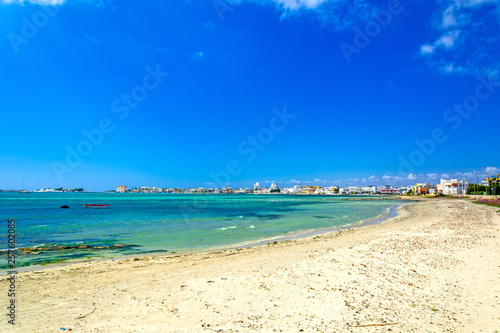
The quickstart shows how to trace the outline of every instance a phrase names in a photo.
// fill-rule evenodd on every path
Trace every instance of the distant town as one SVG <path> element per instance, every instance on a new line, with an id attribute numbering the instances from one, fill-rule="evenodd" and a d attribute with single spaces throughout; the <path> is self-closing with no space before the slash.
<path id="1" fill-rule="evenodd" d="M 382 185 L 376 186 L 372 185 L 368 186 L 348 186 L 344 187 L 332 186 L 322 186 L 296 185 L 292 187 L 287 187 L 281 188 L 273 181 L 269 187 L 261 187 L 260 183 L 255 183 L 252 188 L 233 188 L 229 186 L 225 186 L 220 188 L 207 188 L 201 187 L 195 188 L 141 187 L 134 187 L 129 189 L 127 185 L 120 185 L 114 190 L 105 192 L 112 193 L 179 193 L 190 194 L 194 193 L 213 194 L 281 194 L 304 195 L 466 195 L 470 194 L 493 195 L 500 194 L 500 174 L 481 180 L 477 179 L 476 183 L 469 183 L 465 180 L 453 179 L 441 179 L 439 184 L 421 183 L 417 183 L 413 185 L 402 186 Z M 0 192 L 35 192 L 39 193 L 48 192 L 85 192 L 83 188 L 46 188 L 34 191 L 18 190 L 0 190 Z"/>

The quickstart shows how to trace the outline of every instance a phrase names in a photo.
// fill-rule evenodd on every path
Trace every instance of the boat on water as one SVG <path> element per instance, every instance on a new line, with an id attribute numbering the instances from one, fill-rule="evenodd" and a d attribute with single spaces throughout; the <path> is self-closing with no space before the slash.
<path id="1" fill-rule="evenodd" d="M 84 207 L 87 208 L 98 208 L 96 209 L 110 208 L 110 205 L 105 205 L 89 204 L 84 204 Z"/>

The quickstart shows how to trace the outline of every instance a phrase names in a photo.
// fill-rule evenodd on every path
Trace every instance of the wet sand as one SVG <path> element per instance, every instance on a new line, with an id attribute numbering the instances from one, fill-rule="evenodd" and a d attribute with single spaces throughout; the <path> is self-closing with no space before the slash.
<path id="1" fill-rule="evenodd" d="M 379 224 L 256 247 L 173 257 L 148 257 L 90 262 L 50 268 L 17 274 L 16 327 L 8 324 L 5 315 L 0 323 L 0 330 L 12 332 L 54 332 L 66 327 L 75 332 L 244 332 L 254 331 L 277 332 L 379 332 L 391 330 L 397 332 L 493 332 L 500 329 L 500 215 L 498 208 L 488 207 L 456 199 L 430 199 L 400 207 L 400 215 Z M 0 303 L 4 309 L 8 302 L 7 294 L 8 284 L 4 275 L 0 280 L 4 290 L 0 295 Z"/>

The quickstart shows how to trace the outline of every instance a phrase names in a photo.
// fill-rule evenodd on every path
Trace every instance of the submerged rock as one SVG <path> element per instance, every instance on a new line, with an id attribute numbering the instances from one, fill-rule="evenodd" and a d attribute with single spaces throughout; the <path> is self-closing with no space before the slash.
<path id="1" fill-rule="evenodd" d="M 55 246 L 32 247 L 27 247 L 19 248 L 15 251 L 20 254 L 36 254 L 42 252 L 60 251 L 80 249 L 98 250 L 107 249 L 118 249 L 128 247 L 134 247 L 137 245 L 116 244 L 109 246 L 95 246 L 84 244 L 79 245 L 71 246 L 61 246 L 53 245 Z M 0 254 L 5 254 L 9 251 L 5 250 L 0 251 Z"/>

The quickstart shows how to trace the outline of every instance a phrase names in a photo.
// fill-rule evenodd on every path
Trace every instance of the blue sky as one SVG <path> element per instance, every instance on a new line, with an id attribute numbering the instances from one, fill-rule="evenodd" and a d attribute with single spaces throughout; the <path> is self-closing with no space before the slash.
<path id="1" fill-rule="evenodd" d="M 47 187 L 84 187 L 89 190 L 115 189 L 116 185 L 177 187 L 234 185 L 243 187 L 255 182 L 277 181 L 281 186 L 315 183 L 319 185 L 392 184 L 412 184 L 418 181 L 437 182 L 442 175 L 464 178 L 466 173 L 499 173 L 500 161 L 498 145 L 498 107 L 500 100 L 500 0 L 416 1 L 274 0 L 234 1 L 136 0 L 2 0 L 0 7 L 0 95 L 2 101 L 0 131 L 0 189 L 22 188 L 23 176 L 28 189 Z"/>

